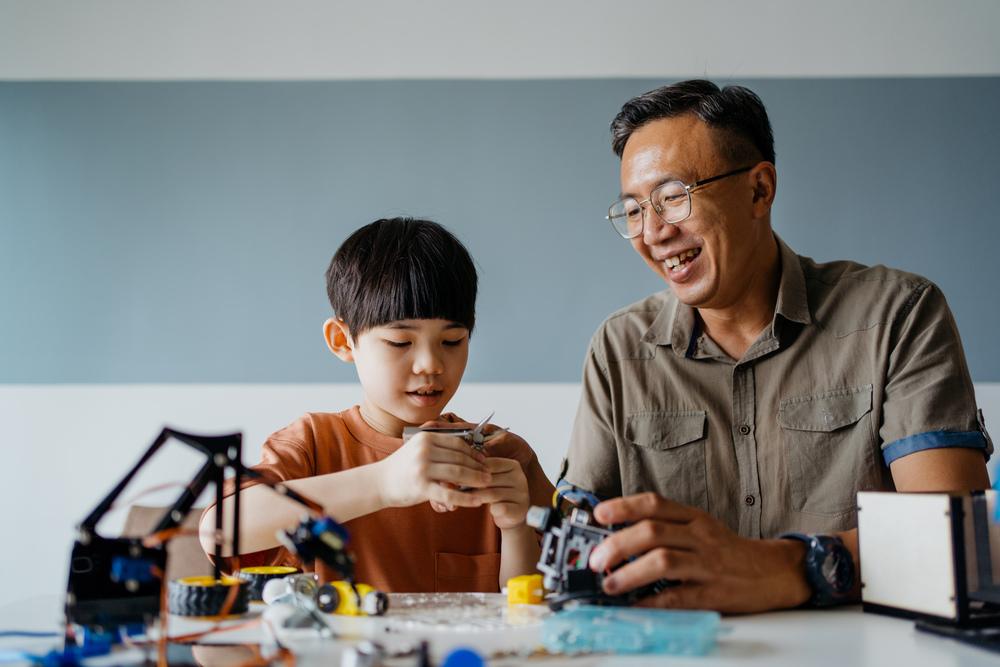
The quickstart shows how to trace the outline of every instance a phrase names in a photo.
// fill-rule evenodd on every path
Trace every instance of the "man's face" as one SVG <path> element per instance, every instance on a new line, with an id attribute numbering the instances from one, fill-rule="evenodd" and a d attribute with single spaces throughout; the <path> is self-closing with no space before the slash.
<path id="1" fill-rule="evenodd" d="M 736 303 L 757 274 L 766 269 L 761 262 L 765 255 L 762 250 L 771 238 L 769 221 L 760 221 L 761 207 L 754 203 L 754 171 L 729 177 L 696 189 L 691 196 L 691 216 L 677 224 L 667 224 L 646 204 L 643 233 L 631 240 L 633 247 L 655 273 L 663 277 L 681 302 L 697 308 L 724 308 Z M 654 188 L 668 180 L 679 180 L 688 184 L 748 165 L 729 164 L 719 152 L 717 132 L 693 115 L 686 115 L 652 121 L 633 132 L 624 148 L 620 172 L 622 193 L 639 201 L 646 200 Z"/>
<path id="2" fill-rule="evenodd" d="M 437 418 L 457 390 L 467 364 L 469 348 L 469 331 L 464 325 L 440 319 L 415 319 L 398 321 L 370 329 L 353 339 L 352 355 L 364 393 L 366 413 L 382 425 L 401 432 L 405 425 L 418 425 Z"/>

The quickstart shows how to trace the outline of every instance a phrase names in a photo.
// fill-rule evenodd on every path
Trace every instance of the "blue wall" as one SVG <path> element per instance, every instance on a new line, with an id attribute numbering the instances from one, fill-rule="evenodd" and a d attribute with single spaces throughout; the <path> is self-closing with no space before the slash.
<path id="1" fill-rule="evenodd" d="M 604 223 L 605 208 L 618 191 L 617 163 L 608 146 L 608 123 L 624 100 L 663 82 L 650 80 L 564 80 L 556 81 L 454 81 L 187 83 L 2 83 L 0 96 L 0 383 L 126 382 L 281 382 L 354 381 L 353 370 L 327 354 L 319 326 L 328 315 L 323 274 L 330 255 L 351 230 L 378 217 L 412 213 L 441 221 L 465 240 L 482 270 L 479 320 L 467 379 L 478 381 L 577 381 L 587 340 L 606 314 L 663 286 Z M 773 218 L 776 230 L 802 254 L 886 264 L 921 273 L 940 283 L 956 314 L 973 376 L 977 381 L 1000 381 L 1000 356 L 990 348 L 1000 327 L 997 192 L 1000 187 L 1000 77 L 967 79 L 747 80 L 768 105 L 777 138 L 779 189 Z"/>

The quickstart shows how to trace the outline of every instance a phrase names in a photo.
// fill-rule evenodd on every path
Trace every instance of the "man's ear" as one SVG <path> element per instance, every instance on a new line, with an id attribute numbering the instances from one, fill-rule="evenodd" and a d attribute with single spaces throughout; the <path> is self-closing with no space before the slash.
<path id="1" fill-rule="evenodd" d="M 751 170 L 750 175 L 753 186 L 753 199 L 752 203 L 755 218 L 760 218 L 768 215 L 775 197 L 777 181 L 776 170 L 773 164 L 769 162 L 760 162 Z"/>
<path id="2" fill-rule="evenodd" d="M 329 318 L 324 322 L 323 329 L 324 337 L 327 345 L 330 351 L 344 362 L 353 363 L 354 360 L 353 349 L 354 344 L 351 338 L 349 329 L 346 324 L 340 318 Z"/>

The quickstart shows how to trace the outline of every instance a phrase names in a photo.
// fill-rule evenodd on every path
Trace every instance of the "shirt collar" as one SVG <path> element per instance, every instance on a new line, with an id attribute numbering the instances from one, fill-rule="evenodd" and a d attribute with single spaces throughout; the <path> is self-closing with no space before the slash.
<path id="1" fill-rule="evenodd" d="M 806 325 L 812 322 L 808 301 L 805 279 L 799 258 L 792 249 L 775 234 L 781 265 L 781 274 L 774 316 L 770 331 L 775 332 L 775 321 L 779 315 L 784 319 Z M 642 341 L 658 345 L 670 345 L 678 356 L 684 356 L 690 349 L 693 337 L 699 333 L 695 309 L 680 302 L 671 293 L 665 304 L 643 336 Z"/>

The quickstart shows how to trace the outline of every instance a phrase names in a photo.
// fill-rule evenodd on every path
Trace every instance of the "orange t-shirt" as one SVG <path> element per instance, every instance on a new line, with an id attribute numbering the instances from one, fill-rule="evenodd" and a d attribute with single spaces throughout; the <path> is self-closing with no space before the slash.
<path id="1" fill-rule="evenodd" d="M 495 592 L 499 590 L 500 536 L 487 506 L 437 513 L 426 502 L 406 508 L 388 508 L 344 523 L 349 533 L 349 547 L 356 559 L 356 580 L 390 592 L 441 592 L 464 591 Z M 271 435 L 263 446 L 262 459 L 253 469 L 276 481 L 285 481 L 332 473 L 383 460 L 402 446 L 403 440 L 377 432 L 362 419 L 358 405 L 342 413 L 308 413 L 285 428 Z M 525 472 L 532 504 L 548 506 L 553 489 L 529 445 L 520 437 L 509 433 L 488 446 L 487 455 L 518 460 Z M 302 564 L 282 547 L 240 556 L 241 565 Z M 323 582 L 340 576 L 318 560 L 314 566 Z M 244 488 L 260 482 L 249 480 L 240 485 Z"/>

